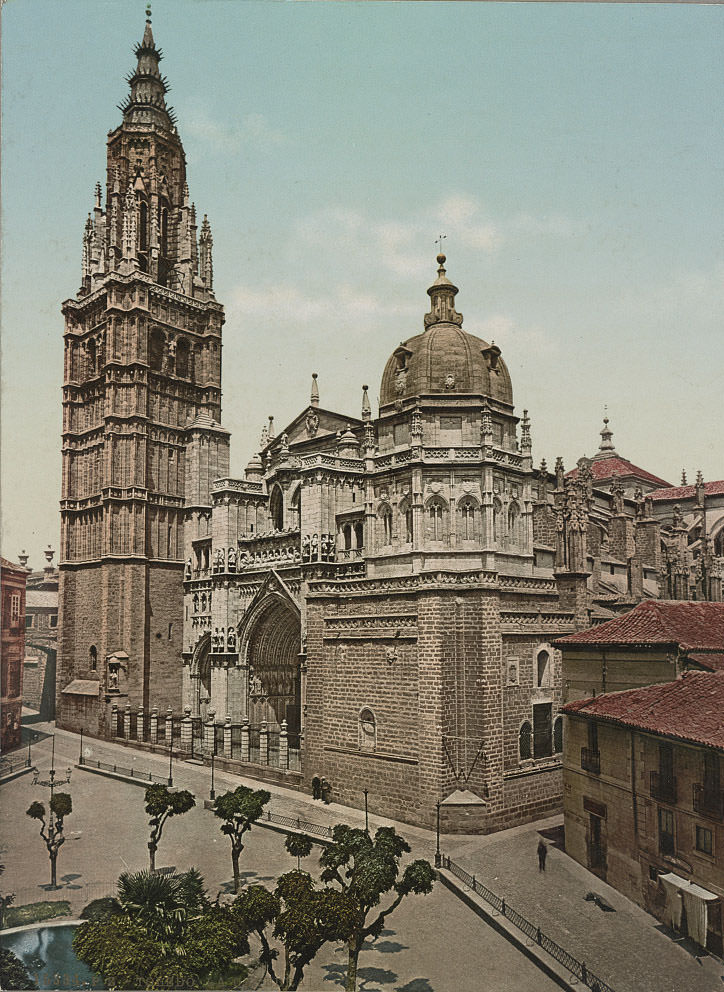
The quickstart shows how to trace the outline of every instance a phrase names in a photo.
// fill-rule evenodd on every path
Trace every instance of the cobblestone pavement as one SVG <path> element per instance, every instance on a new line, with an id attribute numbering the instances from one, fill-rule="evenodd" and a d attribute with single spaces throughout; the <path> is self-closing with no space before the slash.
<path id="1" fill-rule="evenodd" d="M 558 988 L 541 970 L 438 883 L 430 897 L 409 897 L 390 918 L 381 938 L 364 949 L 360 958 L 359 992 L 479 992 L 484 971 L 490 988 L 507 992 L 551 992 Z M 147 867 L 147 824 L 141 787 L 73 768 L 70 785 L 59 787 L 72 793 L 74 811 L 65 820 L 66 841 L 58 856 L 58 879 L 63 889 L 50 895 L 69 899 L 74 917 L 90 899 L 112 893 L 120 871 Z M 186 763 L 174 765 L 174 784 L 194 791 L 198 806 L 184 816 L 167 821 L 159 847 L 156 864 L 184 869 L 194 865 L 204 874 L 210 894 L 231 889 L 230 847 L 211 812 L 202 807 L 210 785 L 209 769 Z M 32 775 L 23 775 L 0 788 L 0 839 L 6 845 L 3 891 L 16 892 L 17 904 L 45 899 L 51 870 L 37 824 L 24 814 L 35 798 L 47 803 L 48 790 L 32 784 Z M 296 863 L 285 851 L 281 833 L 257 827 L 251 831 L 242 858 L 242 878 L 267 884 Z M 276 812 L 331 824 L 342 821 L 364 824 L 364 813 L 309 801 L 288 790 L 273 789 L 272 807 Z M 344 987 L 344 949 L 325 948 L 310 968 L 302 986 L 307 992 Z M 94 758 L 114 757 L 118 764 L 157 772 L 168 767 L 168 759 L 94 741 L 85 741 Z M 61 779 L 78 754 L 79 738 L 60 731 L 56 735 L 56 765 Z M 434 837 L 405 827 L 401 831 L 415 843 L 417 856 L 434 852 Z M 33 748 L 33 761 L 46 779 L 50 762 L 50 741 Z M 218 775 L 215 782 L 217 792 L 239 783 L 232 776 Z M 268 979 L 258 986 L 264 990 L 275 988 Z M 306 864 L 313 872 L 317 861 L 312 855 Z M 382 821 L 372 817 L 372 830 Z"/>

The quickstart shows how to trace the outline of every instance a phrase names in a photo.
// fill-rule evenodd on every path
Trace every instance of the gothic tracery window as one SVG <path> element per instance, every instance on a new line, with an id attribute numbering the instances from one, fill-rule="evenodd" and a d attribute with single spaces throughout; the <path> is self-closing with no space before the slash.
<path id="1" fill-rule="evenodd" d="M 405 543 L 412 543 L 413 539 L 413 512 L 409 500 L 405 499 L 400 504 L 399 510 L 402 520 L 404 520 L 404 527 Z"/>
<path id="2" fill-rule="evenodd" d="M 392 512 L 389 504 L 382 504 L 378 514 L 380 522 L 380 534 L 381 544 L 385 546 L 391 545 L 392 541 Z"/>
<path id="3" fill-rule="evenodd" d="M 530 721 L 524 721 L 519 730 L 519 756 L 520 760 L 526 760 L 532 757 L 532 729 Z"/>
<path id="4" fill-rule="evenodd" d="M 429 502 L 427 506 L 428 538 L 430 541 L 437 542 L 443 541 L 445 536 L 444 523 L 445 525 L 446 508 L 444 502 L 438 497 L 434 497 Z"/>
<path id="5" fill-rule="evenodd" d="M 472 541 L 476 539 L 476 506 L 475 502 L 472 498 L 468 497 L 459 502 L 459 538 L 463 541 Z"/>

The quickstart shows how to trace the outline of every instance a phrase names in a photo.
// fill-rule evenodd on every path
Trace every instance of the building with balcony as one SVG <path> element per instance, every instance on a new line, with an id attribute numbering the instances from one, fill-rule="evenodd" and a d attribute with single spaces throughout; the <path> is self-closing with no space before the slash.
<path id="1" fill-rule="evenodd" d="M 724 674 L 691 670 L 675 681 L 573 701 L 562 707 L 566 722 L 563 767 L 566 850 L 573 858 L 667 924 L 717 954 L 722 954 L 722 902 L 724 898 L 724 727 Z"/>
<path id="2" fill-rule="evenodd" d="M 38 711 L 41 720 L 52 720 L 55 716 L 55 689 L 58 635 L 59 595 L 59 570 L 53 564 L 54 552 L 49 545 L 45 553 L 46 565 L 42 570 L 29 570 L 27 578 L 25 630 L 25 653 L 23 667 L 23 699 L 25 706 Z M 18 556 L 22 566 L 27 567 L 28 556 L 24 551 Z"/>
<path id="3" fill-rule="evenodd" d="M 23 691 L 23 661 L 25 650 L 25 609 L 27 568 L 0 557 L 0 624 L 1 628 L 0 661 L 1 698 L 0 705 L 0 750 L 4 753 L 20 746 Z"/>

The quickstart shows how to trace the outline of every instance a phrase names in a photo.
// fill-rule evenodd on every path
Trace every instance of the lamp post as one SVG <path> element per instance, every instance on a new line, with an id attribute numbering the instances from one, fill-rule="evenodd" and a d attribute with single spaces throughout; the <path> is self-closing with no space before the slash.
<path id="1" fill-rule="evenodd" d="M 28 750 L 27 767 L 30 768 L 31 766 L 31 750 L 32 736 L 32 732 L 30 732 L 28 738 Z"/>
<path id="2" fill-rule="evenodd" d="M 169 746 L 169 766 L 168 783 L 168 787 L 173 787 L 172 767 L 173 747 L 173 738 L 170 739 Z"/>
<path id="3" fill-rule="evenodd" d="M 369 835 L 368 810 L 368 790 L 366 787 L 363 791 L 364 795 L 365 805 L 365 832 Z"/>
<path id="4" fill-rule="evenodd" d="M 79 765 L 83 765 L 83 728 L 81 728 L 80 735 L 80 743 L 79 762 L 78 760 Z"/>
<path id="5" fill-rule="evenodd" d="M 211 759 L 211 786 L 209 796 L 210 796 L 210 800 L 215 801 L 214 775 L 214 769 L 215 755 L 212 750 Z"/>
<path id="6" fill-rule="evenodd" d="M 439 799 L 436 804 L 436 842 L 435 865 L 436 868 L 441 868 L 440 836 L 440 808 L 441 804 Z"/>

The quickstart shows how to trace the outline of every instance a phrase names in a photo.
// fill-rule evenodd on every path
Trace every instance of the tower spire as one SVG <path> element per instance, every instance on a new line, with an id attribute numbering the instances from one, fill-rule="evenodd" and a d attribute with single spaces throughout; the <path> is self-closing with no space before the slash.
<path id="1" fill-rule="evenodd" d="M 458 289 L 447 277 L 444 265 L 447 257 L 441 253 L 437 255 L 438 271 L 438 278 L 427 291 L 431 301 L 431 311 L 425 314 L 424 321 L 426 328 L 434 324 L 443 322 L 456 324 L 461 327 L 463 320 L 462 314 L 456 312 L 454 304 Z"/>
<path id="2" fill-rule="evenodd" d="M 169 88 L 167 79 L 159 73 L 159 63 L 163 56 L 162 50 L 157 48 L 153 35 L 151 20 L 151 10 L 149 5 L 146 10 L 146 22 L 142 41 L 133 49 L 137 59 L 137 68 L 126 77 L 130 87 L 130 93 L 119 106 L 126 122 L 152 124 L 157 124 L 169 130 L 175 130 L 176 120 L 174 109 L 166 105 L 165 96 Z"/>
<path id="3" fill-rule="evenodd" d="M 600 433 L 602 439 L 597 453 L 592 457 L 597 460 L 618 455 L 612 440 L 613 432 L 609 427 L 609 419 L 606 413 L 603 419 L 603 427 Z"/>

